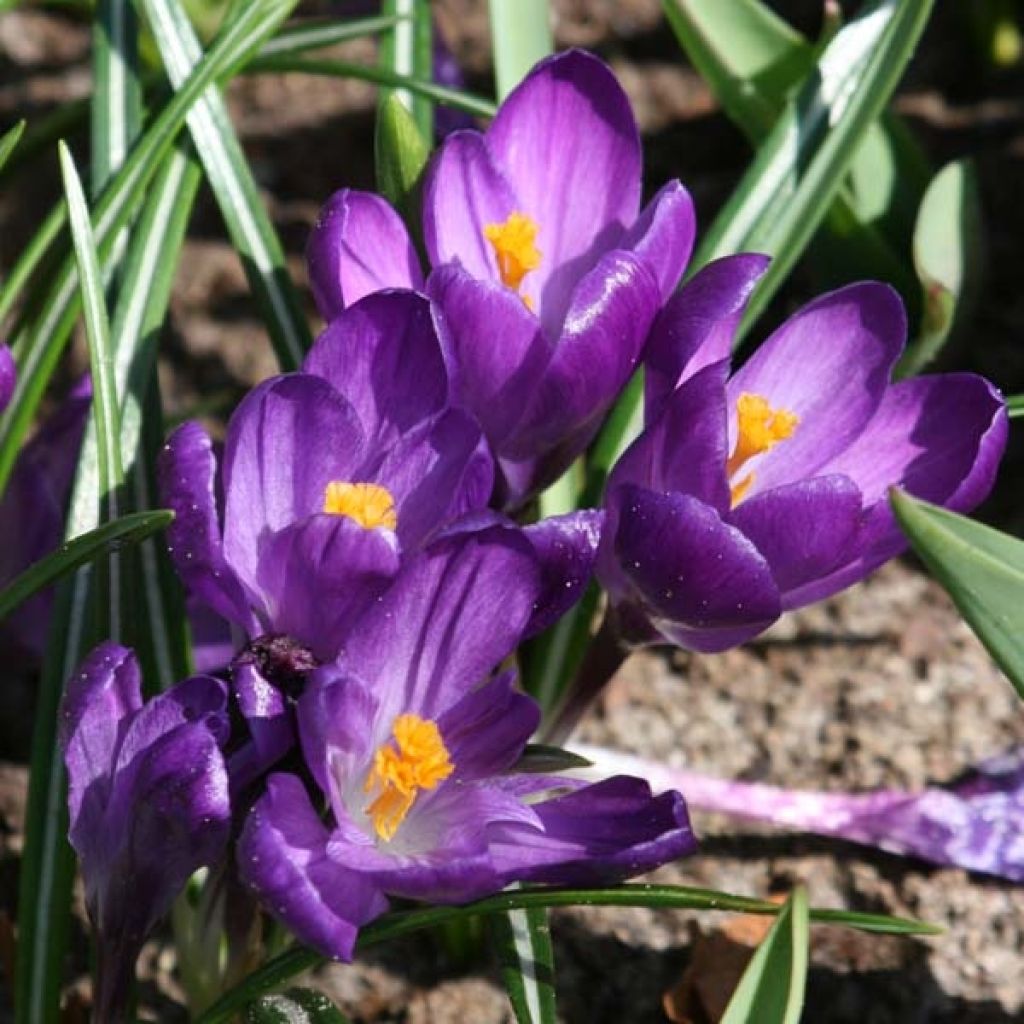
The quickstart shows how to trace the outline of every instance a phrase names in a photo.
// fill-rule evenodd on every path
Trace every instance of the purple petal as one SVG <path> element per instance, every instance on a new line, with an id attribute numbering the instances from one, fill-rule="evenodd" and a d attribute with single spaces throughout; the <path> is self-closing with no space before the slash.
<path id="1" fill-rule="evenodd" d="M 267 680 L 253 663 L 240 663 L 232 667 L 232 688 L 239 710 L 244 718 L 249 732 L 250 741 L 233 754 L 228 764 L 233 792 L 238 792 L 250 784 L 285 755 L 295 745 L 295 729 L 293 713 L 281 691 Z"/>
<path id="2" fill-rule="evenodd" d="M 831 475 L 814 478 L 767 491 L 741 503 L 731 516 L 732 524 L 744 533 L 768 562 L 785 608 L 787 592 L 810 581 L 822 578 L 847 561 L 857 547 L 862 517 L 862 496 L 855 484 L 847 476 Z"/>
<path id="3" fill-rule="evenodd" d="M 451 783 L 484 779 L 505 772 L 518 760 L 525 745 L 540 723 L 540 708 L 533 699 L 515 689 L 515 673 L 504 672 L 439 715 L 437 723 L 455 769 Z"/>
<path id="4" fill-rule="evenodd" d="M 662 300 L 667 301 L 676 288 L 689 261 L 696 233 L 696 218 L 692 197 L 679 181 L 671 181 L 662 187 L 620 241 L 617 247 L 632 251 L 646 263 L 658 282 Z"/>
<path id="5" fill-rule="evenodd" d="M 468 413 L 453 408 L 404 436 L 389 453 L 376 474 L 376 480 L 386 486 L 394 499 L 398 518 L 397 533 L 402 549 L 407 552 L 420 546 L 446 524 L 465 515 L 485 509 L 494 487 L 494 464 L 477 423 Z"/>
<path id="6" fill-rule="evenodd" d="M 370 453 L 378 453 L 394 444 L 405 432 L 442 410 L 448 399 L 448 376 L 429 301 L 422 295 L 407 291 L 389 291 L 369 296 L 343 312 L 321 334 L 303 364 L 303 371 L 326 379 L 357 414 Z"/>
<path id="7" fill-rule="evenodd" d="M 551 517 L 526 527 L 523 532 L 532 545 L 541 568 L 541 594 L 527 629 L 527 635 L 538 634 L 556 622 L 581 598 L 593 572 L 605 514 L 599 510 L 582 510 L 561 516 Z"/>
<path id="8" fill-rule="evenodd" d="M 231 417 L 225 448 L 224 465 L 225 514 L 224 553 L 230 564 L 250 588 L 254 587 L 262 540 L 268 531 L 279 531 L 305 517 L 322 512 L 326 487 L 332 480 L 359 482 L 357 474 L 363 458 L 363 435 L 354 410 L 327 382 L 313 375 L 295 374 L 270 379 L 251 391 Z"/>
<path id="9" fill-rule="evenodd" d="M 366 613 L 352 632 L 342 664 L 370 686 L 381 686 L 381 719 L 390 723 L 400 713 L 411 712 L 431 719 L 480 683 L 520 642 L 539 592 L 539 571 L 530 546 L 517 531 L 499 527 L 440 540 L 405 566 L 392 586 Z"/>
<path id="10" fill-rule="evenodd" d="M 305 519 L 272 535 L 262 546 L 256 581 L 266 603 L 267 631 L 286 633 L 308 647 L 321 662 L 334 658 L 358 616 L 383 592 L 398 570 L 399 558 L 395 536 L 382 529 L 366 529 L 346 516 L 317 515 Z"/>
<path id="11" fill-rule="evenodd" d="M 17 369 L 11 352 L 8 346 L 0 344 L 0 411 L 6 408 L 13 395 L 17 379 Z"/>
<path id="12" fill-rule="evenodd" d="M 474 278 L 499 282 L 500 277 L 493 249 L 483 233 L 486 225 L 503 222 L 520 207 L 515 192 L 494 162 L 484 138 L 475 131 L 462 131 L 451 134 L 441 146 L 427 171 L 423 194 L 424 243 L 431 263 L 435 268 L 457 261 Z"/>
<path id="13" fill-rule="evenodd" d="M 485 137 L 495 162 L 510 183 L 521 211 L 538 223 L 537 246 L 542 255 L 540 267 L 526 278 L 524 291 L 539 302 L 535 305 L 549 334 L 556 337 L 577 282 L 593 267 L 602 254 L 619 245 L 624 232 L 636 220 L 640 202 L 641 152 L 638 131 L 626 96 L 608 66 L 587 52 L 575 49 L 540 62 L 503 103 Z"/>
<path id="14" fill-rule="evenodd" d="M 695 852 L 698 845 L 690 826 L 685 804 L 678 792 L 668 792 L 654 798 L 647 783 L 637 778 L 618 776 L 533 806 L 543 828 L 538 831 L 519 824 L 502 827 L 499 840 L 492 842 L 492 855 L 507 881 L 538 881 L 558 884 L 587 885 L 633 876 Z"/>
<path id="15" fill-rule="evenodd" d="M 893 366 L 906 339 L 906 315 L 898 294 L 887 285 L 868 282 L 848 286 L 819 298 L 793 315 L 764 343 L 730 381 L 728 392 L 731 409 L 742 392 L 764 396 L 772 406 L 795 413 L 800 421 L 792 436 L 764 454 L 751 459 L 743 471 L 756 474 L 750 495 L 813 475 L 853 442 L 879 407 Z"/>
<path id="16" fill-rule="evenodd" d="M 179 575 L 190 592 L 225 618 L 250 631 L 256 626 L 242 585 L 224 557 L 215 494 L 217 467 L 211 439 L 197 422 L 188 422 L 179 427 L 171 436 L 161 452 L 158 461 L 158 481 L 161 501 L 176 514 L 167 531 L 168 551 Z"/>
<path id="17" fill-rule="evenodd" d="M 477 417 L 492 445 L 498 450 L 520 420 L 551 357 L 551 343 L 544 337 L 536 317 L 527 310 L 520 298 L 504 286 L 474 279 L 457 263 L 433 271 L 428 282 L 428 293 L 444 312 L 458 374 L 458 400 Z"/>
<path id="18" fill-rule="evenodd" d="M 351 961 L 358 928 L 387 910 L 387 899 L 368 880 L 336 863 L 327 855 L 328 832 L 317 816 L 300 781 L 291 775 L 277 774 L 269 777 L 266 794 L 256 803 L 245 824 L 238 846 L 238 867 L 243 881 L 255 890 L 270 912 L 286 924 L 300 941 L 313 946 L 330 957 Z"/>
<path id="19" fill-rule="evenodd" d="M 511 458 L 525 458 L 558 446 L 558 462 L 548 466 L 544 481 L 535 483 L 536 488 L 556 478 L 589 441 L 634 370 L 659 304 L 658 288 L 649 270 L 633 256 L 619 252 L 605 256 L 574 292 L 565 327 L 527 415 L 506 448 Z"/>
<path id="20" fill-rule="evenodd" d="M 332 196 L 321 210 L 308 241 L 306 251 L 311 286 L 318 309 L 328 323 L 340 315 L 344 309 L 369 294 L 387 288 L 421 288 L 422 274 L 416 253 L 401 218 L 384 199 L 372 193 L 343 189 Z"/>
<path id="21" fill-rule="evenodd" d="M 717 260 L 702 268 L 665 306 L 653 325 L 645 354 L 645 417 L 648 423 L 655 419 L 665 398 L 687 379 L 706 366 L 730 359 L 735 333 L 750 297 L 771 258 L 758 254 L 739 254 Z"/>
<path id="22" fill-rule="evenodd" d="M 683 493 L 661 494 L 626 484 L 612 496 L 618 503 L 618 527 L 615 539 L 615 554 L 626 576 L 645 605 L 656 628 L 676 644 L 707 652 L 724 650 L 763 630 L 780 614 L 779 595 L 766 560 L 740 531 L 724 522 L 713 508 Z"/>

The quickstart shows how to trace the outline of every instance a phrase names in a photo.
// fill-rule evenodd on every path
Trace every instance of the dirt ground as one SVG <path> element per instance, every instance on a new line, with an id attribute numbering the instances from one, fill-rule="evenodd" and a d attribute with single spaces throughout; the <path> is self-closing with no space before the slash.
<path id="1" fill-rule="evenodd" d="M 826 789 L 922 785 L 950 780 L 972 762 L 1024 740 L 1024 716 L 1013 692 L 937 586 L 908 561 L 893 564 L 839 598 L 783 620 L 769 634 L 743 649 L 714 657 L 649 652 L 630 661 L 581 729 L 580 738 L 727 777 Z M 818 1024 L 1003 1024 L 1024 1019 L 1024 894 L 1016 887 L 834 842 L 798 837 L 699 815 L 700 855 L 657 872 L 657 879 L 765 897 L 804 882 L 816 904 L 921 917 L 949 929 L 936 940 L 880 938 L 832 928 L 815 928 L 805 1022 Z M 974 319 L 944 358 L 944 365 L 981 370 L 1008 392 L 1024 391 L 1023 324 L 1024 209 L 1018 201 L 1024 151 L 1024 74 L 986 71 L 965 44 L 960 5 L 940 5 L 896 103 L 937 163 L 971 153 L 977 160 L 987 218 L 987 274 Z M 612 62 L 632 100 L 647 141 L 649 191 L 671 176 L 680 176 L 695 195 L 701 223 L 707 225 L 746 165 L 750 151 L 674 46 L 655 0 L 558 0 L 556 34 L 559 44 L 591 46 Z M 230 88 L 231 107 L 298 281 L 305 283 L 302 252 L 307 232 L 323 199 L 342 185 L 372 187 L 373 89 L 361 83 L 287 77 L 244 78 Z M 589 908 L 553 913 L 560 1011 L 567 1024 L 666 1021 L 662 999 L 695 961 L 709 1013 L 734 960 L 737 929 L 725 916 Z M 170 416 L 187 414 L 201 398 L 227 411 L 245 387 L 274 370 L 272 357 L 211 197 L 201 194 L 176 284 L 161 373 Z M 485 966 L 461 970 L 426 937 L 389 948 L 352 966 L 324 969 L 315 978 L 355 1023 L 496 1024 L 512 1019 L 497 976 Z M 40 114 L 89 90 L 88 34 L 64 16 L 33 12 L 0 15 L 0 109 L 4 121 Z M 7 742 L 0 752 L 0 965 L 6 957 L 18 863 L 26 749 Z M 5 268 L 57 193 L 56 159 L 49 153 L 13 179 L 0 199 L 0 259 Z M 441 27 L 478 91 L 489 89 L 485 4 L 480 0 L 437 0 Z M 160 1020 L 183 1020 L 169 949 L 154 941 L 143 959 L 147 1004 Z M 986 515 L 1008 528 L 1024 528 L 1020 483 L 1024 454 L 1018 436 Z M 768 316 L 774 319 L 809 295 L 814 280 L 804 265 Z M 813 33 L 818 5 L 801 1 L 775 5 Z M 352 60 L 372 58 L 371 45 L 356 42 L 343 50 Z"/>

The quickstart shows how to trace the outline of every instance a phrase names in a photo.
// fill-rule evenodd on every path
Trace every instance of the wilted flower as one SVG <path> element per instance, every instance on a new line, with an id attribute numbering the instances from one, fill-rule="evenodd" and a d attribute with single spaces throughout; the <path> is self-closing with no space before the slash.
<path id="1" fill-rule="evenodd" d="M 904 309 L 896 293 L 880 283 L 857 283 L 821 297 L 791 316 L 732 377 L 727 376 L 730 341 L 748 296 L 767 263 L 763 256 L 736 256 L 708 266 L 669 302 L 653 329 L 647 359 L 645 430 L 612 471 L 607 492 L 607 518 L 597 570 L 618 607 L 620 626 L 632 642 L 672 642 L 701 651 L 724 650 L 761 632 L 784 611 L 824 598 L 857 581 L 906 546 L 886 499 L 891 486 L 960 512 L 973 508 L 989 492 L 1008 432 L 1003 398 L 984 378 L 964 373 L 920 377 L 890 384 L 890 375 L 907 337 Z"/>
<path id="2" fill-rule="evenodd" d="M 587 745 L 574 745 L 574 749 L 593 761 L 598 770 L 636 774 L 658 787 L 672 787 L 684 793 L 688 806 L 873 846 L 939 864 L 993 875 L 1024 883 L 1024 747 L 987 760 L 952 785 L 914 791 L 886 789 L 863 793 L 819 792 L 788 789 L 769 785 L 724 780 Z"/>
<path id="3" fill-rule="evenodd" d="M 219 858 L 228 838 L 230 815 L 227 774 L 220 748 L 229 730 L 224 683 L 209 677 L 193 677 L 143 705 L 138 662 L 131 650 L 106 642 L 90 655 L 69 682 L 61 710 L 60 739 L 69 778 L 70 841 L 79 856 L 89 916 L 96 933 L 98 947 L 96 1009 L 97 1021 L 124 1021 L 136 958 L 148 933 L 169 908 L 193 871 Z"/>
<path id="4" fill-rule="evenodd" d="M 458 400 L 477 416 L 497 457 L 501 473 L 499 500 L 513 508 L 557 476 L 588 443 L 635 367 L 655 313 L 677 284 L 691 252 L 695 228 L 691 198 L 678 182 L 667 184 L 641 212 L 641 151 L 636 125 L 626 97 L 606 65 L 587 53 L 572 50 L 540 63 L 504 101 L 487 133 L 456 132 L 445 141 L 429 169 L 424 188 L 424 242 L 434 270 L 425 288 L 444 310 L 455 365 Z M 389 285 L 422 288 L 423 280 L 413 245 L 396 213 L 379 197 L 347 190 L 335 194 L 323 211 L 308 245 L 310 276 L 321 313 L 329 320 L 367 292 Z"/>
<path id="5" fill-rule="evenodd" d="M 359 926 L 386 910 L 388 895 L 438 902 L 463 902 L 498 890 L 515 880 L 577 884 L 635 874 L 693 851 L 695 843 L 681 798 L 674 792 L 653 798 L 647 785 L 638 779 L 616 778 L 591 787 L 549 776 L 516 774 L 515 765 L 540 718 L 536 702 L 515 690 L 512 672 L 492 673 L 522 639 L 543 586 L 535 555 L 519 531 L 497 527 L 443 540 L 405 567 L 392 586 L 358 623 L 337 663 L 316 673 L 298 705 L 302 750 L 318 791 L 313 799 L 298 776 L 274 774 L 244 827 L 238 853 L 240 871 L 274 913 L 301 939 L 336 957 L 350 959 Z"/>

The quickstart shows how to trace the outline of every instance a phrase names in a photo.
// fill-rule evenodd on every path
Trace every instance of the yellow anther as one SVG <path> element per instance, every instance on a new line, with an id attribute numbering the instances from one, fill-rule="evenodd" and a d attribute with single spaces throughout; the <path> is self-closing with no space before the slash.
<path id="1" fill-rule="evenodd" d="M 791 437 L 799 423 L 799 417 L 791 411 L 781 408 L 773 408 L 763 396 L 742 392 L 737 401 L 737 440 L 726 466 L 727 476 L 731 479 L 749 459 L 772 449 L 776 444 Z M 736 506 L 748 492 L 754 481 L 754 473 L 749 473 L 731 487 L 732 506 Z"/>
<path id="2" fill-rule="evenodd" d="M 326 487 L 323 508 L 324 513 L 345 516 L 353 520 L 365 529 L 380 527 L 395 530 L 397 526 L 397 515 L 392 494 L 385 487 L 370 483 L 352 483 L 332 480 Z"/>
<path id="3" fill-rule="evenodd" d="M 484 229 L 485 238 L 490 242 L 494 250 L 503 284 L 518 293 L 525 275 L 539 266 L 542 254 L 536 247 L 535 242 L 539 229 L 537 223 L 529 217 L 519 212 L 512 212 L 504 223 L 487 224 Z M 531 302 L 524 298 L 527 307 L 532 308 Z"/>
<path id="4" fill-rule="evenodd" d="M 376 750 L 373 767 L 367 777 L 364 790 L 367 794 L 378 788 L 379 794 L 366 809 L 378 836 L 386 842 L 392 839 L 411 808 L 420 790 L 432 790 L 455 770 L 436 723 L 413 714 L 398 716 L 392 727 L 394 743 L 388 742 Z"/>

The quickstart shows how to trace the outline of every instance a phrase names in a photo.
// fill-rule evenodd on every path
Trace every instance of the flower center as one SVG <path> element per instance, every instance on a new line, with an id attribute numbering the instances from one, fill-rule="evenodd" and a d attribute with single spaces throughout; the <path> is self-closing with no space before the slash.
<path id="1" fill-rule="evenodd" d="M 737 401 L 738 430 L 735 447 L 727 462 L 726 473 L 731 480 L 748 460 L 773 448 L 780 442 L 792 436 L 799 423 L 799 417 L 791 411 L 781 408 L 773 408 L 764 396 L 742 392 Z M 754 482 L 754 473 L 748 473 L 731 487 L 732 507 L 740 503 Z"/>
<path id="2" fill-rule="evenodd" d="M 411 808 L 420 790 L 431 790 L 451 775 L 454 768 L 436 723 L 413 714 L 404 714 L 395 719 L 392 727 L 394 743 L 385 743 L 376 751 L 373 766 L 367 777 L 363 792 L 380 791 L 366 809 L 378 836 L 386 842 L 392 839 Z"/>
<path id="3" fill-rule="evenodd" d="M 484 236 L 490 242 L 494 250 L 503 284 L 518 294 L 525 274 L 539 267 L 542 253 L 536 248 L 535 241 L 539 228 L 535 220 L 517 211 L 510 214 L 505 222 L 485 225 Z M 524 304 L 532 310 L 532 301 L 523 295 Z"/>
<path id="4" fill-rule="evenodd" d="M 392 494 L 385 487 L 370 483 L 353 483 L 338 481 L 330 481 L 325 489 L 323 511 L 327 514 L 347 516 L 365 529 L 380 527 L 395 530 L 397 526 L 397 515 Z"/>

